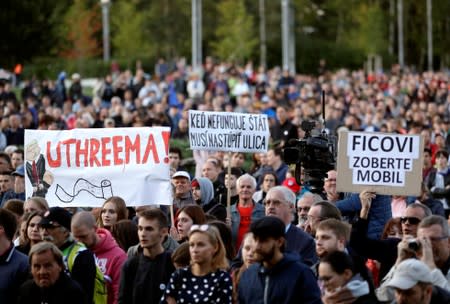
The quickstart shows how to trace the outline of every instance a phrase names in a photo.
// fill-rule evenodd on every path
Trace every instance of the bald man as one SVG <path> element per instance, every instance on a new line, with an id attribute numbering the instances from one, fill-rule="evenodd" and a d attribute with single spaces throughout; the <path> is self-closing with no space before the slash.
<path id="1" fill-rule="evenodd" d="M 74 215 L 71 224 L 72 234 L 76 240 L 82 243 L 95 254 L 97 263 L 104 275 L 107 282 L 108 298 L 108 304 L 112 304 L 117 303 L 120 280 L 120 273 L 123 263 L 126 261 L 127 257 L 126 253 L 120 248 L 108 230 L 96 226 L 95 218 L 92 213 L 84 211 L 83 212 L 79 212 Z"/>

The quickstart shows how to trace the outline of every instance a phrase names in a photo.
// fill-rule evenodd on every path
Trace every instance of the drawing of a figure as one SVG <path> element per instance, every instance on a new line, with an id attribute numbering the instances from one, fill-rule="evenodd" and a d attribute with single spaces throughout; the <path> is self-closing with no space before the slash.
<path id="1" fill-rule="evenodd" d="M 31 182 L 33 188 L 33 192 L 32 196 L 45 197 L 51 184 L 53 183 L 54 177 L 52 173 L 46 170 L 46 161 L 36 140 L 34 140 L 25 146 L 25 153 L 27 162 L 26 165 L 26 169 L 27 175 Z"/>

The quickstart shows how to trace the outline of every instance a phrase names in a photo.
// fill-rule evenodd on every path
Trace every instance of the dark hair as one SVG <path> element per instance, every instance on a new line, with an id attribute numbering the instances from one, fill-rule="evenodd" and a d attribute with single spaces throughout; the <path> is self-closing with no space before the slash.
<path id="1" fill-rule="evenodd" d="M 9 241 L 12 241 L 15 235 L 17 228 L 17 222 L 16 217 L 13 212 L 3 208 L 0 208 L 0 224 L 4 229 L 6 236 Z"/>
<path id="2" fill-rule="evenodd" d="M 230 261 L 234 259 L 235 255 L 235 249 L 233 245 L 232 236 L 232 235 L 230 227 L 223 222 L 218 220 L 213 220 L 208 223 L 209 224 L 213 226 L 214 226 L 218 229 L 223 243 L 226 251 L 226 258 Z"/>
<path id="3" fill-rule="evenodd" d="M 169 149 L 169 153 L 175 153 L 179 155 L 180 161 L 182 158 L 182 152 L 180 148 L 176 147 L 170 147 Z"/>
<path id="4" fill-rule="evenodd" d="M 12 166 L 11 163 L 11 159 L 9 155 L 5 152 L 0 152 L 0 158 L 2 158 L 8 162 L 10 168 Z"/>
<path id="5" fill-rule="evenodd" d="M 197 205 L 187 205 L 183 207 L 177 212 L 177 216 L 182 213 L 180 212 L 184 212 L 193 220 L 193 224 L 198 224 L 200 225 L 206 223 L 206 217 L 202 207 L 201 207 Z"/>
<path id="6" fill-rule="evenodd" d="M 275 185 L 279 185 L 277 176 L 275 171 L 267 171 L 269 172 L 265 172 L 262 176 L 260 180 L 262 184 L 263 183 L 266 176 L 268 175 L 272 175 L 275 179 Z"/>
<path id="7" fill-rule="evenodd" d="M 339 251 L 335 251 L 330 253 L 322 258 L 321 259 L 320 263 L 328 263 L 334 271 L 338 274 L 343 274 L 346 269 L 350 269 L 354 275 L 355 269 L 353 260 L 352 259 L 347 253 Z"/>
<path id="8" fill-rule="evenodd" d="M 171 259 L 173 264 L 176 264 L 181 267 L 186 267 L 190 265 L 190 257 L 189 246 L 189 242 L 183 242 L 178 248 L 177 247 L 173 253 L 172 252 Z"/>
<path id="9" fill-rule="evenodd" d="M 43 219 L 44 213 L 40 211 L 34 211 L 34 212 L 27 214 L 29 213 L 24 214 L 27 215 L 26 220 L 25 235 L 25 239 L 27 242 L 31 242 L 30 241 L 28 237 L 28 228 L 31 221 L 34 217 L 39 216 Z"/>
<path id="10" fill-rule="evenodd" d="M 253 234 L 255 239 L 259 239 L 264 240 L 269 238 L 273 238 L 277 239 L 281 237 L 285 237 L 285 225 L 282 220 L 276 217 L 272 216 L 265 216 L 251 223 L 250 230 Z"/>
<path id="11" fill-rule="evenodd" d="M 432 155 L 432 152 L 430 148 L 424 148 L 424 153 L 429 153 L 427 154 Z"/>
<path id="12" fill-rule="evenodd" d="M 231 175 L 233 175 L 237 178 L 239 178 L 243 173 L 242 169 L 237 167 L 233 167 L 230 169 Z M 225 170 L 224 174 L 228 174 L 228 170 Z"/>
<path id="13" fill-rule="evenodd" d="M 126 220 L 121 220 L 115 223 L 111 228 L 111 233 L 114 238 L 120 247 L 126 252 L 127 252 L 130 247 L 135 245 L 139 243 L 138 232 L 137 226 L 132 220 L 124 219 Z"/>
<path id="14" fill-rule="evenodd" d="M 21 217 L 24 213 L 24 209 L 23 207 L 24 203 L 22 200 L 16 199 L 9 199 L 11 200 L 7 200 L 4 205 L 3 208 L 8 210 Z"/>
<path id="15" fill-rule="evenodd" d="M 319 215 L 322 220 L 332 218 L 339 220 L 342 220 L 342 218 L 340 210 L 333 204 L 327 201 L 320 201 L 315 203 L 310 207 L 319 206 L 321 207 L 320 214 L 321 215 Z"/>
<path id="16" fill-rule="evenodd" d="M 438 150 L 435 155 L 436 158 L 443 156 L 447 159 L 449 159 L 449 153 L 445 150 Z"/>
<path id="17" fill-rule="evenodd" d="M 16 150 L 11 154 L 18 154 L 22 155 L 22 159 L 24 156 L 24 150 L 22 149 L 18 149 Z"/>
<path id="18" fill-rule="evenodd" d="M 159 224 L 160 229 L 165 228 L 169 226 L 169 222 L 167 217 L 165 213 L 162 210 L 154 208 L 155 209 L 148 209 L 143 211 L 139 214 L 139 218 L 144 218 L 147 220 L 157 220 Z"/>
<path id="19" fill-rule="evenodd" d="M 399 231 L 402 231 L 400 218 L 392 218 L 388 221 L 387 221 L 384 227 L 382 234 L 381 239 L 386 239 L 389 237 L 389 233 L 392 228 L 396 226 Z"/>

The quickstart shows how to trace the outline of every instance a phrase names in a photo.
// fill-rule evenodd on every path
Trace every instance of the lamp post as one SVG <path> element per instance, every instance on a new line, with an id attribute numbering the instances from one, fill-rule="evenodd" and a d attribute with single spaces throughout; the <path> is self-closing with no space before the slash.
<path id="1" fill-rule="evenodd" d="M 192 25 L 192 66 L 193 70 L 197 70 L 201 69 L 202 61 L 202 0 L 192 0 L 191 4 L 192 16 L 192 21 L 191 19 Z"/>
<path id="2" fill-rule="evenodd" d="M 110 51 L 109 30 L 109 9 L 111 1 L 109 0 L 100 0 L 102 8 L 103 33 L 103 60 L 107 63 L 110 59 Z"/>

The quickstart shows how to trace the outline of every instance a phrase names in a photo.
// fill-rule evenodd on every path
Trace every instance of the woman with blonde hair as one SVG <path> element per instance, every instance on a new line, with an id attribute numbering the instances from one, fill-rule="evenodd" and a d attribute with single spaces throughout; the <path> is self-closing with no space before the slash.
<path id="1" fill-rule="evenodd" d="M 171 304 L 176 303 L 232 303 L 232 281 L 230 275 L 226 270 L 228 266 L 225 249 L 217 228 L 211 225 L 203 224 L 205 225 L 192 225 L 189 234 L 189 251 L 191 259 L 190 266 L 176 270 L 172 275 L 161 303 L 167 303 Z"/>

